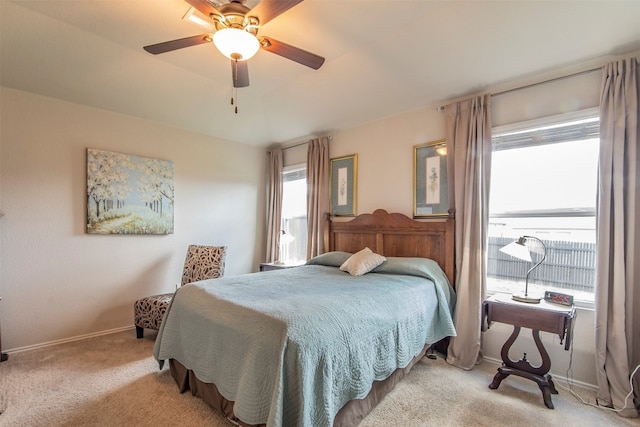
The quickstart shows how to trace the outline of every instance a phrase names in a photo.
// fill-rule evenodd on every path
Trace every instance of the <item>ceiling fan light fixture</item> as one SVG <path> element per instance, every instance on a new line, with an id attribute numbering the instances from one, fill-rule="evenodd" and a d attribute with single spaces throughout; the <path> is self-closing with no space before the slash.
<path id="1" fill-rule="evenodd" d="M 260 43 L 254 35 L 244 30 L 235 28 L 224 28 L 215 32 L 213 36 L 213 41 L 215 45 L 222 54 L 228 58 L 236 60 L 248 60 L 256 54 L 260 47 Z"/>

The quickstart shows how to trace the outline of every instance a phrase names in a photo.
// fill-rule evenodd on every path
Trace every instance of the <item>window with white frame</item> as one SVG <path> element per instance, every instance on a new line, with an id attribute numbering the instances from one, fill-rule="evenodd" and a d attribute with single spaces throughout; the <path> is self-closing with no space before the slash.
<path id="1" fill-rule="evenodd" d="M 544 291 L 550 290 L 573 295 L 576 301 L 593 301 L 595 288 L 595 222 L 599 144 L 599 114 L 597 108 L 579 112 L 496 128 L 492 130 L 493 155 L 491 169 L 490 210 L 487 275 L 487 292 L 515 293 L 524 291 L 525 274 L 533 264 L 503 254 L 499 249 L 521 236 L 532 236 L 543 240 L 547 250 L 546 260 L 529 275 L 529 294 L 544 295 Z"/>
<path id="2" fill-rule="evenodd" d="M 307 191 L 306 164 L 288 166 L 283 169 L 283 188 L 282 211 L 282 229 L 286 234 L 286 238 L 281 238 L 281 261 L 287 264 L 300 264 L 304 263 L 306 259 L 307 239 Z"/>

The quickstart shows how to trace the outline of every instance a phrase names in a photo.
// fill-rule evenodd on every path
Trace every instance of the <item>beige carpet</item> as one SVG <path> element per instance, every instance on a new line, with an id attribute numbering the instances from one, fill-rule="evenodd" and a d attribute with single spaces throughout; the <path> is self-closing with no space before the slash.
<path id="1" fill-rule="evenodd" d="M 231 423 L 219 416 L 199 399 L 188 393 L 180 394 L 167 369 L 160 371 L 152 357 L 153 334 L 141 340 L 135 339 L 135 331 L 118 333 L 26 352 L 11 354 L 8 361 L 0 364 L 0 426 L 197 426 L 232 427 Z M 581 426 L 640 426 L 640 419 L 624 419 L 604 410 L 582 405 L 563 388 L 553 399 L 556 410 L 545 408 L 537 384 L 521 378 L 508 377 L 496 391 L 488 388 L 497 365 L 485 362 L 469 373 L 448 365 L 442 359 L 434 360 L 424 358 L 396 388 L 362 423 L 360 427 L 395 426 Z M 578 390 L 593 402 L 593 392 Z"/>

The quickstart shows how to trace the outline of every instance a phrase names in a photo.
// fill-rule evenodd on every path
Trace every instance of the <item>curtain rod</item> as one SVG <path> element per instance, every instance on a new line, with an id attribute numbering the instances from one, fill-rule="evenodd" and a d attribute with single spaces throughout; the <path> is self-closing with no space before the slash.
<path id="1" fill-rule="evenodd" d="M 585 74 L 591 73 L 602 69 L 602 65 L 597 67 L 595 67 L 571 73 L 566 75 L 550 78 L 509 89 L 507 89 L 495 92 L 490 92 L 490 96 L 497 96 L 516 91 L 552 82 L 574 77 Z"/>
<path id="2" fill-rule="evenodd" d="M 283 151 L 288 149 L 293 148 L 306 144 L 312 139 L 315 139 L 313 138 L 309 138 L 309 139 L 296 143 L 295 143 L 288 145 L 285 146 L 281 148 Z M 330 141 L 334 138 L 331 136 L 326 136 L 329 140 Z M 323 136 L 319 137 L 317 138 L 323 138 Z"/>
<path id="3" fill-rule="evenodd" d="M 306 144 L 308 144 L 308 141 L 302 141 L 304 142 L 300 142 L 289 145 L 284 147 L 280 147 L 281 150 L 283 151 L 300 146 Z M 274 145 L 267 148 L 267 154 L 269 153 L 271 149 L 278 147 L 278 145 Z"/>
<path id="4" fill-rule="evenodd" d="M 560 80 L 594 72 L 600 70 L 608 63 L 631 57 L 635 57 L 636 61 L 640 61 L 640 50 L 611 58 L 605 61 L 601 58 L 596 61 L 592 61 L 590 64 L 583 64 L 583 66 L 588 68 L 569 73 L 564 75 L 548 78 L 508 89 L 500 90 L 495 92 L 487 91 L 492 96 L 496 96 L 535 86 Z"/>
<path id="5" fill-rule="evenodd" d="M 308 141 L 305 141 L 301 142 L 289 145 L 281 148 L 283 151 L 288 149 L 297 147 L 303 145 L 308 144 Z"/>
<path id="6" fill-rule="evenodd" d="M 447 104 L 448 105 L 468 99 L 472 97 L 487 94 L 491 96 L 497 96 L 523 89 L 559 80 L 593 72 L 602 69 L 602 67 L 608 63 L 629 57 L 635 57 L 636 61 L 640 61 L 640 51 L 634 51 L 634 52 L 609 58 L 605 61 L 603 58 L 585 63 L 582 66 L 587 68 L 578 69 L 578 71 L 570 72 L 568 74 L 547 78 L 518 86 L 505 89 L 502 90 L 498 89 L 494 92 L 490 88 L 486 89 L 481 92 L 477 92 L 450 99 L 436 106 L 436 110 L 443 113 Z"/>

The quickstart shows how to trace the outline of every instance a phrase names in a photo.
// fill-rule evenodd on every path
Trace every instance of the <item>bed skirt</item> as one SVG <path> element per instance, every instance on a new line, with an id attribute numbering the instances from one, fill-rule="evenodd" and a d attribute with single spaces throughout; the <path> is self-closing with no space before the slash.
<path id="1" fill-rule="evenodd" d="M 425 355 L 430 345 L 426 345 L 418 355 L 413 358 L 407 367 L 398 369 L 391 374 L 387 379 L 374 382 L 370 391 L 366 397 L 362 399 L 351 400 L 345 404 L 335 416 L 333 427 L 353 427 L 358 425 L 389 392 L 393 390 L 397 383 L 408 374 L 412 367 Z M 191 390 L 191 394 L 200 398 L 212 407 L 220 412 L 231 421 L 243 427 L 265 427 L 264 423 L 258 426 L 247 424 L 236 418 L 233 412 L 234 402 L 226 399 L 221 395 L 214 384 L 200 381 L 191 370 L 186 369 L 181 363 L 174 359 L 170 359 L 169 362 L 171 374 L 176 382 L 181 393 Z"/>

